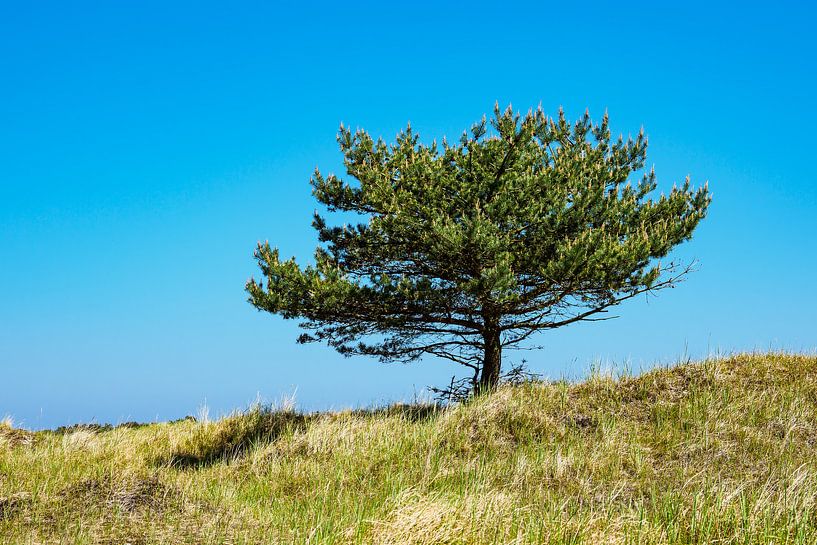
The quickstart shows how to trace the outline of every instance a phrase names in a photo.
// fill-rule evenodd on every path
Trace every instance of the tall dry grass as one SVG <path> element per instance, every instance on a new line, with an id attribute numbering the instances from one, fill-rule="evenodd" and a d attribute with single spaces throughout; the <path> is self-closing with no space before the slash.
<path id="1" fill-rule="evenodd" d="M 0 422 L 0 543 L 375 543 L 379 544 L 574 543 L 732 543 L 736 544 L 817 543 L 817 358 L 790 354 L 746 355 L 658 369 L 637 377 L 596 374 L 582 383 L 526 383 L 445 410 L 432 406 L 396 406 L 379 410 L 301 415 L 291 407 L 274 409 L 257 406 L 218 420 L 104 428 L 77 427 L 59 432 L 30 432 Z"/>

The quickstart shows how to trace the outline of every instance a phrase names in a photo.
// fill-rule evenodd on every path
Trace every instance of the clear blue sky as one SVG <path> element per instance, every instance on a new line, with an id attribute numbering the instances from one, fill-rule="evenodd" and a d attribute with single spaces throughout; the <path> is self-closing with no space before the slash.
<path id="1" fill-rule="evenodd" d="M 524 354 L 533 369 L 552 377 L 582 375 L 595 360 L 640 367 L 708 353 L 758 349 L 814 350 L 817 345 L 817 169 L 814 149 L 817 85 L 814 8 L 778 2 L 737 7 L 710 2 L 661 7 L 633 2 L 602 4 L 460 4 L 330 3 L 297 7 L 245 2 L 4 2 L 0 8 L 0 411 L 35 429 L 82 421 L 165 420 L 193 413 L 205 400 L 212 414 L 247 405 L 258 393 L 269 401 L 292 391 L 303 409 L 339 408 L 410 398 L 430 384 L 444 383 L 458 369 L 438 362 L 389 366 L 365 359 L 344 359 L 324 346 L 296 346 L 296 324 L 257 312 L 245 302 L 244 282 L 256 272 L 252 254 L 256 240 L 270 239 L 285 254 L 308 260 L 317 242 L 309 223 L 315 206 L 308 182 L 312 170 L 341 171 L 335 136 L 340 121 L 391 139 L 409 120 L 425 139 L 455 136 L 498 102 L 525 109 L 540 104 L 554 114 L 561 104 L 571 118 L 588 109 L 597 118 L 608 108 L 614 132 L 636 133 L 643 124 L 650 138 L 649 159 L 665 189 L 689 174 L 696 186 L 708 180 L 715 197 L 708 218 L 675 257 L 700 260 L 700 269 L 677 289 L 621 306 L 619 320 L 579 325 L 541 336 L 544 351 Z"/>

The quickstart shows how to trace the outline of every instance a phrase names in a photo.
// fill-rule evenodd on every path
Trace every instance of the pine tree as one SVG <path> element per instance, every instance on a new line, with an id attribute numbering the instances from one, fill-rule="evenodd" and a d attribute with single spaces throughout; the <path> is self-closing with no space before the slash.
<path id="1" fill-rule="evenodd" d="M 314 196 L 331 212 L 353 212 L 363 217 L 356 225 L 331 226 L 316 212 L 313 223 L 321 243 L 315 251 L 315 265 L 301 267 L 292 259 L 282 261 L 268 242 L 259 244 L 254 254 L 264 278 L 246 283 L 250 303 L 261 310 L 300 320 L 305 331 L 298 342 L 324 341 L 344 355 L 366 354 L 386 361 L 411 361 L 428 354 L 448 359 L 473 369 L 475 390 L 491 390 L 499 382 L 503 349 L 518 346 L 537 332 L 583 321 L 600 320 L 609 308 L 637 295 L 674 286 L 691 268 L 661 261 L 674 246 L 690 238 L 712 199 L 706 186 L 692 190 L 688 179 L 665 195 L 647 198 L 658 187 L 653 169 L 643 173 L 648 142 L 642 130 L 635 138 L 612 140 L 606 113 L 599 124 L 591 121 L 588 113 L 570 124 L 561 109 L 555 119 L 538 109 L 521 116 L 509 107 L 501 112 L 497 105 L 489 125 L 485 117 L 463 134 L 458 143 L 424 144 L 408 125 L 392 145 L 341 125 L 338 140 L 350 182 L 315 171 L 311 181 Z M 633 185 L 629 178 L 640 172 Z"/>

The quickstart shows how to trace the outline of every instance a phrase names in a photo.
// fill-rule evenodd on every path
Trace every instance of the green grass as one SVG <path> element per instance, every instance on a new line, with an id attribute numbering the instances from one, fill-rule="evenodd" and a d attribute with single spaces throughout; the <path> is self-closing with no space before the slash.
<path id="1" fill-rule="evenodd" d="M 212 422 L 193 421 L 100 429 L 75 428 L 58 432 L 31 433 L 0 423 L 0 543 L 327 543 L 420 544 L 443 543 L 732 543 L 736 544 L 817 543 L 817 357 L 769 353 L 745 355 L 655 370 L 637 377 L 594 376 L 582 383 L 527 383 L 445 410 L 424 406 L 396 406 L 380 410 L 303 415 L 290 410 L 258 407 Z"/>

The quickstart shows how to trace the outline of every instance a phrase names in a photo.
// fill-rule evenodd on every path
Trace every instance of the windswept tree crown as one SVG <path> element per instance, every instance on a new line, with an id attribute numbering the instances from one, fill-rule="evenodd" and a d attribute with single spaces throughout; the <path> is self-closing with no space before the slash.
<path id="1" fill-rule="evenodd" d="M 641 293 L 674 285 L 690 268 L 659 262 L 674 246 L 689 238 L 706 212 L 711 197 L 706 187 L 691 190 L 689 180 L 656 198 L 647 198 L 658 186 L 652 169 L 631 180 L 645 166 L 647 141 L 643 131 L 634 138 L 612 140 L 606 113 L 598 125 L 587 114 L 570 124 L 561 109 L 555 119 L 538 110 L 523 115 L 496 107 L 490 125 L 484 117 L 455 143 L 424 144 L 409 126 L 390 144 L 341 125 L 338 140 L 349 179 L 315 172 L 311 180 L 314 195 L 329 211 L 356 212 L 362 220 L 354 225 L 331 226 L 316 212 L 313 223 L 321 243 L 315 251 L 315 266 L 300 267 L 293 259 L 283 261 L 269 243 L 260 243 L 254 253 L 264 277 L 247 282 L 250 303 L 259 309 L 302 321 L 299 342 L 324 341 L 345 355 L 366 354 L 386 361 L 415 359 L 427 354 L 442 357 L 472 368 L 475 387 L 491 388 L 499 381 L 502 349 L 517 345 L 536 332 L 596 318 L 608 308 Z"/>

